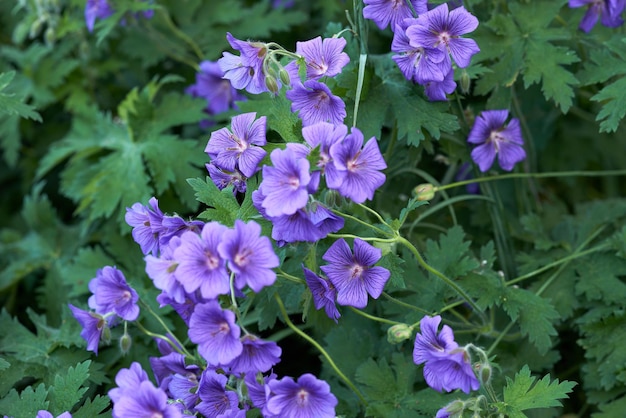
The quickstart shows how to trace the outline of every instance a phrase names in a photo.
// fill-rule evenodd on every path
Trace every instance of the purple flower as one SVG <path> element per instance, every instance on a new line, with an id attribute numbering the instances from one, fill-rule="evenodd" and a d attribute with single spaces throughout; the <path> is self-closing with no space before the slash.
<path id="1" fill-rule="evenodd" d="M 302 55 L 305 59 L 307 70 L 307 79 L 312 80 L 316 80 L 324 76 L 333 77 L 341 72 L 342 68 L 349 63 L 349 56 L 343 50 L 347 44 L 345 38 L 329 38 L 323 39 L 319 36 L 311 40 L 303 42 L 296 42 L 296 53 Z"/>
<path id="2" fill-rule="evenodd" d="M 131 321 L 136 320 L 139 314 L 138 300 L 138 296 L 135 290 L 128 285 L 122 272 L 114 267 L 107 266 L 98 270 L 95 278 L 90 281 L 89 288 L 93 295 L 89 301 L 90 307 L 100 314 L 104 314 L 113 312 L 124 320 Z"/>
<path id="3" fill-rule="evenodd" d="M 456 87 L 456 83 L 454 80 L 454 72 L 452 68 L 450 68 L 443 81 L 433 81 L 426 83 L 425 89 L 425 93 L 429 100 L 434 101 L 446 101 L 447 99 L 446 94 L 450 94 L 454 91 Z"/>
<path id="4" fill-rule="evenodd" d="M 271 391 L 271 393 L 266 405 L 268 412 L 276 416 L 285 417 L 297 417 L 334 418 L 337 399 L 330 391 L 330 386 L 325 381 L 317 379 L 314 375 L 307 373 L 298 378 L 297 383 L 290 377 L 285 377 L 279 380 L 272 380 L 267 383 Z"/>
<path id="5" fill-rule="evenodd" d="M 480 384 L 473 371 L 470 361 L 468 352 L 463 348 L 459 348 L 455 341 L 452 329 L 445 325 L 437 335 L 438 326 L 441 321 L 441 316 L 430 317 L 426 316 L 420 321 L 420 333 L 417 333 L 414 346 L 413 357 L 414 362 L 418 365 L 424 363 L 424 376 L 428 385 L 435 390 L 448 392 L 459 389 L 466 393 L 479 388 Z"/>
<path id="6" fill-rule="evenodd" d="M 268 216 L 274 217 L 284 215 L 292 215 L 297 211 L 305 206 L 308 201 L 311 176 L 309 172 L 309 161 L 305 158 L 300 158 L 294 148 L 289 146 L 284 150 L 276 149 L 269 155 L 273 166 L 263 166 L 263 180 L 258 188 L 263 197 L 261 205 Z"/>
<path id="7" fill-rule="evenodd" d="M 364 0 L 365 6 L 363 10 L 363 14 L 365 18 L 373 20 L 382 31 L 390 24 L 391 30 L 396 30 L 396 26 L 404 19 L 414 17 L 413 12 L 407 4 L 406 0 Z M 411 0 L 411 4 L 415 12 L 419 15 L 427 12 L 427 0 Z"/>
<path id="8" fill-rule="evenodd" d="M 335 125 L 342 124 L 346 115 L 345 104 L 340 97 L 333 95 L 328 87 L 323 83 L 313 80 L 308 80 L 302 84 L 298 82 L 294 82 L 291 90 L 285 92 L 286 96 L 292 103 L 291 108 L 292 112 L 299 112 L 299 116 L 302 120 L 304 126 L 308 126 L 320 122 L 329 122 Z"/>
<path id="9" fill-rule="evenodd" d="M 103 316 L 93 312 L 85 311 L 76 307 L 71 304 L 68 304 L 75 318 L 83 328 L 80 335 L 87 343 L 87 351 L 93 351 L 97 356 L 99 342 L 103 335 L 103 333 L 108 326 L 107 320 Z"/>
<path id="10" fill-rule="evenodd" d="M 159 258 L 152 255 L 147 255 L 144 259 L 146 263 L 146 273 L 153 283 L 156 288 L 165 292 L 174 300 L 179 303 L 184 303 L 186 295 L 183 285 L 176 279 L 175 272 L 178 266 L 178 262 L 173 257 L 174 250 L 182 243 L 180 237 L 175 236 L 169 241 L 169 245 L 165 246 Z"/>
<path id="11" fill-rule="evenodd" d="M 193 220 L 187 221 L 177 215 L 171 216 L 166 215 L 162 217 L 160 223 L 159 240 L 160 250 L 163 252 L 168 245 L 170 245 L 170 240 L 175 237 L 180 237 L 185 231 L 191 231 L 199 233 L 204 225 L 204 222 L 197 220 Z"/>
<path id="12" fill-rule="evenodd" d="M 247 189 L 246 180 L 248 179 L 237 169 L 231 172 L 226 171 L 212 163 L 209 163 L 205 165 L 211 179 L 218 189 L 221 190 L 233 184 L 233 193 L 245 193 Z"/>
<path id="13" fill-rule="evenodd" d="M 215 115 L 231 109 L 235 108 L 235 101 L 242 101 L 247 98 L 240 94 L 231 84 L 229 80 L 223 78 L 223 72 L 217 62 L 207 61 L 200 62 L 200 72 L 196 74 L 196 83 L 188 87 L 185 92 L 194 97 L 204 98 L 207 102 L 206 114 Z M 208 121 L 203 121 L 203 127 L 208 127 L 211 123 Z"/>
<path id="14" fill-rule="evenodd" d="M 332 319 L 338 324 L 338 319 L 341 315 L 337 309 L 335 302 L 337 292 L 333 284 L 303 266 L 303 269 L 306 282 L 312 294 L 315 307 L 318 310 L 323 307 L 328 317 Z"/>
<path id="15" fill-rule="evenodd" d="M 290 8 L 294 6 L 295 2 L 294 0 L 273 0 L 272 5 L 273 9 L 280 8 Z"/>
<path id="16" fill-rule="evenodd" d="M 347 197 L 358 203 L 362 203 L 368 199 L 372 199 L 376 189 L 385 183 L 385 175 L 380 171 L 387 167 L 378 146 L 376 138 L 372 137 L 363 147 L 364 137 L 360 130 L 353 127 L 351 133 L 342 141 L 334 144 L 330 149 L 330 154 L 337 170 L 340 181 L 339 188 L 334 184 L 329 184 L 329 187 L 337 189 L 342 196 Z"/>
<path id="17" fill-rule="evenodd" d="M 473 127 L 468 136 L 468 142 L 474 144 L 479 144 L 471 153 L 472 158 L 482 172 L 489 170 L 493 163 L 497 153 L 498 161 L 502 169 L 507 171 L 511 171 L 516 163 L 520 162 L 526 158 L 526 154 L 522 146 L 523 141 L 520 124 L 518 118 L 513 118 L 507 126 L 504 125 L 509 113 L 507 110 L 488 110 L 482 112 L 476 119 Z"/>
<path id="18" fill-rule="evenodd" d="M 168 403 L 168 397 L 164 391 L 155 387 L 150 381 L 147 380 L 142 382 L 131 391 L 122 395 L 114 404 L 113 409 L 113 418 L 132 418 L 151 417 L 174 418 L 182 418 L 181 412 L 173 405 Z"/>
<path id="19" fill-rule="evenodd" d="M 190 340 L 198 345 L 198 350 L 209 365 L 215 366 L 227 364 L 240 355 L 243 349 L 243 345 L 239 339 L 240 333 L 240 328 L 236 325 L 234 312 L 227 310 L 222 310 L 219 304 L 215 299 L 208 302 L 196 305 L 194 312 L 191 316 L 188 333 Z"/>
<path id="20" fill-rule="evenodd" d="M 602 25 L 609 27 L 616 27 L 621 26 L 624 22 L 621 15 L 626 6 L 626 0 L 569 0 L 569 8 L 576 8 L 586 6 L 588 7 L 587 11 L 580 23 L 579 28 L 585 32 L 589 32 L 594 27 L 600 17 Z"/>
<path id="21" fill-rule="evenodd" d="M 253 335 L 248 334 L 242 337 L 241 341 L 243 345 L 243 349 L 242 353 L 226 366 L 230 369 L 230 373 L 243 374 L 254 374 L 258 372 L 267 372 L 275 365 L 280 362 L 280 358 L 282 351 L 280 347 L 273 341 L 265 341 Z"/>
<path id="22" fill-rule="evenodd" d="M 199 412 L 206 418 L 214 418 L 227 416 L 239 410 L 238 405 L 239 401 L 237 393 L 230 390 L 226 390 L 227 377 L 226 376 L 207 369 L 202 374 L 197 393 L 201 401 L 195 408 Z"/>
<path id="23" fill-rule="evenodd" d="M 104 19 L 112 15 L 114 12 L 107 0 L 87 0 L 84 13 L 85 17 L 85 21 L 89 32 L 92 32 L 95 24 L 96 19 Z"/>
<path id="24" fill-rule="evenodd" d="M 420 84 L 424 84 L 431 81 L 442 81 L 451 67 L 451 63 L 447 53 L 437 48 L 415 47 L 410 44 L 410 39 L 406 34 L 406 30 L 409 26 L 417 23 L 417 19 L 409 18 L 399 23 L 394 33 L 391 50 L 400 54 L 391 56 L 407 79 Z"/>
<path id="25" fill-rule="evenodd" d="M 259 224 L 253 221 L 246 223 L 238 219 L 235 223 L 234 229 L 224 232 L 221 242 L 218 246 L 218 251 L 221 257 L 228 261 L 228 267 L 235 275 L 235 287 L 241 289 L 247 284 L 252 290 L 258 293 L 263 287 L 272 285 L 277 277 L 272 269 L 279 266 L 279 260 L 273 249 L 269 238 L 261 235 L 261 228 Z"/>
<path id="26" fill-rule="evenodd" d="M 229 293 L 229 277 L 224 260 L 220 257 L 217 247 L 228 228 L 216 222 L 205 223 L 200 235 L 193 232 L 185 232 L 181 237 L 181 244 L 174 252 L 174 258 L 178 263 L 176 270 L 176 277 L 188 294 L 200 289 L 201 296 L 207 299 L 214 299 L 220 295 Z"/>
<path id="27" fill-rule="evenodd" d="M 213 160 L 213 163 L 220 168 L 231 172 L 237 169 L 247 177 L 252 177 L 257 170 L 259 162 L 266 156 L 266 151 L 259 147 L 266 145 L 266 117 L 263 116 L 256 120 L 256 113 L 252 112 L 238 115 L 232 118 L 231 123 L 232 132 L 226 128 L 220 129 L 212 133 L 205 150 Z"/>
<path id="28" fill-rule="evenodd" d="M 243 378 L 248 389 L 248 394 L 253 405 L 261 411 L 264 417 L 274 417 L 267 409 L 267 400 L 271 393 L 270 389 L 267 383 L 276 379 L 276 374 L 272 373 L 268 376 L 265 376 L 261 379 L 257 379 L 256 374 L 248 374 Z"/>
<path id="29" fill-rule="evenodd" d="M 167 390 L 172 398 L 182 401 L 185 410 L 191 410 L 195 407 L 199 400 L 199 397 L 197 391 L 199 384 L 198 376 L 192 372 L 187 374 L 172 374 L 167 380 Z"/>
<path id="30" fill-rule="evenodd" d="M 139 244 L 144 255 L 150 253 L 154 255 L 158 255 L 160 242 L 159 235 L 162 231 L 162 221 L 164 216 L 158 206 L 158 202 L 156 198 L 152 197 L 149 201 L 151 208 L 146 207 L 140 203 L 133 204 L 131 208 L 126 208 L 125 220 L 127 224 L 133 227 L 132 234 L 134 240 Z"/>
<path id="31" fill-rule="evenodd" d="M 205 302 L 205 300 L 195 292 L 191 293 L 185 293 L 185 298 L 183 302 L 178 302 L 165 292 L 163 292 L 155 298 L 162 308 L 163 307 L 169 305 L 176 311 L 184 322 L 188 325 L 192 314 L 197 304 Z"/>
<path id="32" fill-rule="evenodd" d="M 230 80 L 233 87 L 237 89 L 244 89 L 250 93 L 257 94 L 268 91 L 265 82 L 265 76 L 263 73 L 263 62 L 267 53 L 267 47 L 264 43 L 258 42 L 248 42 L 239 40 L 235 38 L 229 33 L 227 33 L 227 39 L 233 49 L 240 51 L 241 55 L 237 56 L 227 52 L 223 52 L 223 57 L 217 61 L 223 73 L 223 78 Z"/>
<path id="33" fill-rule="evenodd" d="M 172 351 L 167 354 L 160 357 L 150 357 L 149 361 L 156 380 L 160 388 L 164 389 L 168 389 L 170 383 L 175 375 L 183 376 L 189 380 L 195 380 L 197 385 L 197 379 L 202 370 L 198 366 L 193 364 L 187 365 L 185 362 L 185 356 L 174 351 Z M 169 348 L 171 349 L 171 345 L 166 343 Z"/>
<path id="34" fill-rule="evenodd" d="M 474 31 L 478 25 L 478 19 L 461 6 L 449 12 L 448 5 L 445 3 L 432 10 L 419 16 L 415 24 L 408 27 L 406 31 L 412 47 L 437 48 L 449 52 L 458 66 L 463 69 L 468 66 L 472 56 L 480 51 L 475 41 L 471 39 L 461 38 L 460 36 Z"/>
<path id="35" fill-rule="evenodd" d="M 347 305 L 363 309 L 367 304 L 368 294 L 377 299 L 382 292 L 386 283 L 390 276 L 390 272 L 385 268 L 373 265 L 380 260 L 383 251 L 358 238 L 354 239 L 354 255 L 343 238 L 332 244 L 322 258 L 330 264 L 321 267 L 321 269 L 328 277 L 337 290 L 337 302 L 341 305 Z"/>
<path id="36" fill-rule="evenodd" d="M 54 418 L 53 414 L 49 412 L 44 410 L 39 410 L 35 418 Z M 57 416 L 57 418 L 72 418 L 72 415 L 68 412 L 63 412 L 63 413 Z"/>
<path id="37" fill-rule="evenodd" d="M 339 125 L 335 125 L 325 122 L 321 122 L 310 126 L 303 127 L 302 132 L 303 137 L 308 145 L 314 149 L 319 147 L 319 159 L 317 165 L 325 176 L 328 187 L 333 188 L 338 188 L 342 181 L 342 176 L 340 176 L 333 162 L 330 152 L 331 146 L 343 140 L 347 133 L 347 128 L 344 124 Z"/>
<path id="38" fill-rule="evenodd" d="M 120 369 L 116 375 L 115 380 L 117 387 L 110 390 L 108 393 L 109 398 L 115 403 L 124 395 L 132 395 L 141 382 L 149 380 L 147 373 L 143 370 L 141 365 L 137 362 L 133 362 L 128 369 L 124 368 Z"/>

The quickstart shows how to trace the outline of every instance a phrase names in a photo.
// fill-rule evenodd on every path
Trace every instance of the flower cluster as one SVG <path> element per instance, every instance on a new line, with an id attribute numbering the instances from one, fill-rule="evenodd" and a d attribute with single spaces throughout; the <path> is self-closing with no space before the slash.
<path id="1" fill-rule="evenodd" d="M 229 80 L 222 78 L 223 73 L 218 63 L 210 61 L 202 61 L 199 66 L 200 72 L 196 74 L 196 83 L 188 87 L 185 92 L 191 96 L 206 99 L 207 105 L 205 112 L 210 115 L 216 115 L 231 109 L 236 108 L 235 101 L 242 101 L 247 98 L 239 93 L 231 84 Z M 208 128 L 213 125 L 213 122 L 207 119 L 200 122 L 200 127 L 204 129 Z"/>
<path id="2" fill-rule="evenodd" d="M 256 120 L 256 113 L 252 112 L 234 116 L 231 121 L 231 127 L 232 131 L 227 128 L 222 128 L 212 133 L 205 149 L 212 161 L 206 166 L 212 180 L 220 190 L 230 185 L 234 186 L 234 192 L 246 193 L 246 180 L 259 170 L 259 164 L 266 155 L 266 151 L 262 148 L 266 143 L 266 119 L 265 115 Z"/>
<path id="3" fill-rule="evenodd" d="M 381 172 L 386 166 L 375 138 L 371 138 L 365 145 L 362 133 L 356 127 L 348 134 L 346 125 L 335 126 L 324 121 L 304 128 L 302 133 L 307 145 L 290 143 L 283 149 L 275 149 L 270 156 L 272 166 L 263 166 L 263 179 L 258 190 L 253 193 L 253 202 L 261 214 L 273 223 L 272 238 L 280 242 L 288 242 L 303 241 L 314 242 L 343 227 L 343 219 L 335 215 L 321 203 L 314 200 L 313 196 L 318 190 L 321 176 L 325 178 L 327 187 L 358 203 L 373 198 L 375 190 L 385 182 L 385 175 Z M 309 159 L 313 150 L 319 157 L 316 166 L 312 169 Z"/>
<path id="4" fill-rule="evenodd" d="M 445 324 L 440 333 L 437 333 L 441 320 L 440 316 L 431 317 L 425 316 L 420 322 L 420 332 L 416 336 L 413 354 L 413 360 L 418 365 L 424 363 L 424 376 L 428 385 L 439 392 L 444 391 L 448 392 L 459 389 L 466 393 L 479 388 L 480 383 L 475 374 L 472 367 L 468 350 L 458 345 L 454 340 L 453 330 Z"/>
<path id="5" fill-rule="evenodd" d="M 520 123 L 518 119 L 514 118 L 505 126 L 509 113 L 507 110 L 488 110 L 482 112 L 476 119 L 468 137 L 468 142 L 477 145 L 471 152 L 471 156 L 474 161 L 482 172 L 489 170 L 492 165 L 497 154 L 500 167 L 507 171 L 511 171 L 516 163 L 520 162 L 526 158 L 526 154 L 523 147 L 523 141 Z"/>
<path id="6" fill-rule="evenodd" d="M 470 63 L 471 57 L 480 51 L 474 40 L 460 37 L 473 31 L 478 27 L 478 19 L 461 6 L 450 11 L 447 2 L 429 11 L 421 13 L 418 18 L 407 18 L 397 22 L 394 31 L 394 36 L 391 49 L 398 54 L 392 57 L 399 67 L 405 77 L 409 80 L 425 86 L 425 92 L 430 100 L 441 101 L 446 99 L 446 94 L 452 93 L 456 87 L 452 59 L 458 68 L 466 68 Z"/>
<path id="7" fill-rule="evenodd" d="M 573 8 L 577 8 L 586 6 L 588 8 L 583 18 L 580 23 L 579 28 L 585 32 L 590 32 L 593 27 L 595 26 L 599 18 L 603 26 L 612 27 L 620 27 L 624 22 L 621 16 L 626 6 L 626 0 L 569 0 L 569 7 Z"/>

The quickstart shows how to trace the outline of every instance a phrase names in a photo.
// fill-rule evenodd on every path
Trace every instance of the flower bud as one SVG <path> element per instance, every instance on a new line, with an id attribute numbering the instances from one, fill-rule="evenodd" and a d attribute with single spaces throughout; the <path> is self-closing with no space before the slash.
<path id="1" fill-rule="evenodd" d="M 462 415 L 465 409 L 465 402 L 459 400 L 455 400 L 444 407 L 439 411 L 442 412 L 447 413 L 447 417 L 452 418 L 458 418 L 462 417 Z"/>
<path id="2" fill-rule="evenodd" d="M 48 27 L 45 32 L 44 35 L 44 39 L 46 44 L 48 45 L 52 45 L 55 43 L 56 39 L 56 33 L 54 28 L 50 27 Z"/>
<path id="3" fill-rule="evenodd" d="M 124 333 L 120 339 L 119 342 L 120 349 L 123 355 L 127 354 L 130 349 L 132 344 L 132 340 L 129 334 L 125 333 Z"/>
<path id="4" fill-rule="evenodd" d="M 416 197 L 418 201 L 427 201 L 433 199 L 435 194 L 434 185 L 427 183 L 416 186 L 413 190 L 413 192 Z"/>
<path id="5" fill-rule="evenodd" d="M 278 93 L 279 89 L 278 85 L 274 77 L 267 75 L 265 78 L 265 84 L 269 91 L 275 94 Z"/>
<path id="6" fill-rule="evenodd" d="M 469 75 L 465 69 L 464 68 L 461 74 L 460 83 L 461 92 L 466 95 L 469 91 L 471 84 L 471 79 Z"/>
<path id="7" fill-rule="evenodd" d="M 413 329 L 412 327 L 406 324 L 397 324 L 390 327 L 387 332 L 387 339 L 389 343 L 393 344 L 397 344 L 411 338 Z"/>
<path id="8" fill-rule="evenodd" d="M 108 325 L 105 324 L 103 330 L 102 328 L 102 332 L 101 339 L 104 343 L 109 344 L 111 340 L 111 331 Z"/>
<path id="9" fill-rule="evenodd" d="M 340 194 L 338 191 L 332 189 L 328 189 L 325 191 L 324 198 L 324 202 L 327 207 L 331 208 L 335 208 L 339 207 L 344 203 L 344 199 Z"/>
<path id="10" fill-rule="evenodd" d="M 482 387 L 490 383 L 490 381 L 492 374 L 492 369 L 489 363 L 480 363 L 478 369 L 478 377 Z"/>
<path id="11" fill-rule="evenodd" d="M 290 77 L 288 72 L 287 72 L 282 66 L 279 71 L 279 78 L 281 82 L 285 85 L 290 85 L 291 83 Z"/>
<path id="12" fill-rule="evenodd" d="M 45 22 L 44 18 L 40 16 L 40 17 L 33 22 L 30 27 L 29 34 L 29 38 L 33 39 L 39 35 L 43 26 Z"/>

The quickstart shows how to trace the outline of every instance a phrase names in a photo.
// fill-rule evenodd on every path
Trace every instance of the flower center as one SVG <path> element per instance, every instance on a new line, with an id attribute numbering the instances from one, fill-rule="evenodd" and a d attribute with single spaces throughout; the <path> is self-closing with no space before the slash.
<path id="1" fill-rule="evenodd" d="M 242 267 L 248 264 L 250 260 L 250 255 L 251 257 L 252 253 L 249 249 L 245 249 L 236 254 L 233 261 L 237 266 Z"/>
<path id="2" fill-rule="evenodd" d="M 218 334 L 228 334 L 230 331 L 230 327 L 228 323 L 226 322 L 221 322 L 218 327 L 217 331 L 216 331 L 212 333 L 211 332 L 212 336 L 216 336 Z"/>
<path id="3" fill-rule="evenodd" d="M 309 394 L 305 389 L 301 388 L 298 392 L 296 396 L 296 401 L 299 407 L 305 407 L 308 403 Z"/>
<path id="4" fill-rule="evenodd" d="M 217 268 L 219 265 L 219 258 L 214 255 L 209 251 L 206 251 L 205 256 L 206 254 L 206 266 L 207 266 L 209 270 L 213 270 Z"/>
<path id="5" fill-rule="evenodd" d="M 350 269 L 351 279 L 360 278 L 363 273 L 365 269 L 364 267 L 358 264 L 354 264 Z"/>
<path id="6" fill-rule="evenodd" d="M 446 31 L 439 33 L 439 43 L 443 43 L 446 47 L 448 47 L 451 37 L 451 35 Z"/>

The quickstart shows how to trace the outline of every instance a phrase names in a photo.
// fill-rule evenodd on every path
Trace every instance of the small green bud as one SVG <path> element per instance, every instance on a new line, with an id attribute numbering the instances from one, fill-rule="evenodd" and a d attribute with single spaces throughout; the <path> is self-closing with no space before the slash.
<path id="1" fill-rule="evenodd" d="M 111 340 L 111 331 L 109 327 L 105 324 L 103 329 L 102 331 L 102 335 L 101 340 L 107 344 L 109 344 Z M 105 320 L 104 320 L 105 322 L 107 321 Z"/>
<path id="2" fill-rule="evenodd" d="M 424 183 L 426 184 L 421 184 L 417 186 L 413 189 L 413 192 L 416 197 L 418 201 L 427 201 L 433 199 L 435 194 L 435 190 L 433 185 L 428 183 Z"/>
<path id="3" fill-rule="evenodd" d="M 389 343 L 393 344 L 397 344 L 409 339 L 412 337 L 413 329 L 412 327 L 406 324 L 397 324 L 390 327 L 387 332 L 387 339 Z"/>
<path id="4" fill-rule="evenodd" d="M 40 16 L 31 24 L 29 32 L 29 38 L 33 39 L 34 38 L 38 36 L 40 34 L 44 24 L 45 24 L 45 19 L 41 16 Z"/>
<path id="5" fill-rule="evenodd" d="M 46 44 L 48 45 L 52 45 L 55 43 L 56 39 L 56 33 L 53 27 L 48 27 L 45 32 L 44 35 L 44 39 Z"/>
<path id="6" fill-rule="evenodd" d="M 279 71 L 279 78 L 281 82 L 285 85 L 290 85 L 291 83 L 290 77 L 288 72 L 287 72 L 282 66 Z"/>
<path id="7" fill-rule="evenodd" d="M 129 334 L 125 333 L 126 334 L 123 334 L 119 341 L 119 343 L 120 349 L 123 355 L 127 354 L 128 353 L 130 349 L 132 344 L 132 340 Z"/>
<path id="8" fill-rule="evenodd" d="M 278 85 L 275 79 L 275 78 L 272 77 L 268 75 L 265 78 L 265 84 L 269 91 L 275 94 L 279 91 Z"/>
<path id="9" fill-rule="evenodd" d="M 479 366 L 478 371 L 478 375 L 481 386 L 484 386 L 490 383 L 490 381 L 492 374 L 492 369 L 489 363 L 480 363 Z"/>
<path id="10" fill-rule="evenodd" d="M 468 93 L 471 85 L 471 79 L 469 75 L 465 69 L 461 72 L 460 85 L 461 91 L 464 95 Z"/>

